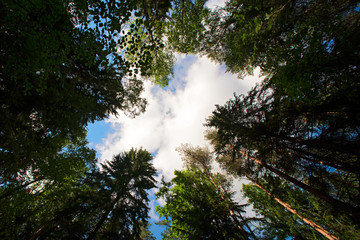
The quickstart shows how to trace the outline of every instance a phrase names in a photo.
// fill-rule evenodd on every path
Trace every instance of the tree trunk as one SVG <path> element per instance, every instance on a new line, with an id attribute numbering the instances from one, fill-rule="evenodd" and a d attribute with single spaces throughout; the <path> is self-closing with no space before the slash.
<path id="1" fill-rule="evenodd" d="M 340 240 L 332 234 L 316 223 L 304 217 L 303 217 L 294 209 L 288 204 L 282 201 L 274 195 L 268 191 L 259 184 L 256 182 L 251 178 L 247 176 L 248 179 L 255 185 L 263 191 L 273 199 L 280 204 L 286 208 L 287 210 L 295 215 L 305 222 L 305 223 L 309 225 L 315 230 L 325 237 L 330 240 Z"/>
<path id="2" fill-rule="evenodd" d="M 95 237 L 97 233 L 100 229 L 104 223 L 110 213 L 114 208 L 116 203 L 119 201 L 120 197 L 120 195 L 119 194 L 113 202 L 112 202 L 110 207 L 105 211 L 100 219 L 97 223 L 95 227 L 93 228 L 88 237 L 87 240 L 93 240 Z"/>
<path id="3" fill-rule="evenodd" d="M 228 204 L 226 204 L 227 207 L 229 211 L 231 217 L 237 225 L 238 229 L 240 230 L 240 232 L 244 238 L 244 239 L 248 239 L 248 236 L 245 230 L 241 227 L 239 222 L 235 214 Z M 207 175 L 211 181 L 212 183 L 220 194 L 223 201 L 224 200 L 225 202 L 225 198 L 222 191 L 221 191 L 219 187 L 216 183 L 211 174 L 207 168 L 208 167 L 204 166 L 203 167 Z"/>
<path id="4" fill-rule="evenodd" d="M 65 208 L 67 209 L 63 210 L 56 214 L 56 215 L 46 222 L 37 230 L 30 236 L 26 239 L 30 240 L 33 240 L 37 238 L 41 235 L 51 230 L 56 227 L 56 223 L 61 217 L 65 217 L 76 209 L 76 207 L 71 207 L 69 208 Z M 50 226 L 55 223 L 55 226 Z"/>
<path id="5" fill-rule="evenodd" d="M 196 167 L 198 168 L 202 168 L 205 171 L 207 176 L 218 192 L 220 193 L 221 199 L 225 201 L 226 200 L 222 190 L 219 187 L 212 176 L 212 175 L 207 164 L 206 163 L 210 158 L 205 157 L 206 160 L 201 160 L 195 156 L 193 154 L 191 150 L 184 148 L 182 150 L 185 155 L 187 154 L 188 155 L 192 157 L 196 162 L 200 164 L 201 165 Z M 239 222 L 234 212 L 227 203 L 226 206 L 229 212 L 231 217 L 236 224 L 241 234 L 244 238 L 245 239 L 249 239 L 246 231 L 241 227 Z"/>
<path id="6" fill-rule="evenodd" d="M 251 160 L 263 166 L 270 171 L 285 179 L 299 187 L 307 191 L 317 197 L 325 201 L 330 204 L 335 208 L 339 208 L 345 211 L 357 222 L 359 221 L 358 216 L 359 218 L 359 209 L 341 201 L 334 198 L 328 195 L 323 193 L 316 189 L 311 187 L 284 173 L 277 169 L 272 167 L 261 161 L 249 155 L 242 151 L 239 151 L 239 153 Z"/>

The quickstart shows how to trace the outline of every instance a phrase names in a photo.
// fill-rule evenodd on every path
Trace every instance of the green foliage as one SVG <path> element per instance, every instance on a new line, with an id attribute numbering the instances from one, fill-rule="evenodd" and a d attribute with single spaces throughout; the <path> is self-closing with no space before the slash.
<path id="1" fill-rule="evenodd" d="M 358 136 L 356 128 L 350 129 L 350 127 L 344 128 L 330 115 L 327 120 L 321 118 L 321 115 L 309 114 L 306 108 L 289 105 L 286 100 L 276 99 L 271 88 L 263 85 L 255 88 L 246 95 L 237 96 L 233 99 L 228 101 L 224 106 L 217 106 L 213 114 L 208 120 L 207 125 L 215 128 L 215 133 L 211 136 L 216 152 L 223 157 L 218 159 L 224 167 L 239 175 L 261 175 L 261 171 L 255 161 L 247 157 L 247 153 L 255 157 L 262 162 L 261 166 L 268 166 L 281 171 L 294 178 L 302 178 L 311 186 L 317 188 L 335 198 L 351 204 L 356 209 L 359 192 L 353 184 L 358 185 L 358 154 L 356 149 Z M 331 126 L 332 121 L 338 124 Z"/>
<path id="2" fill-rule="evenodd" d="M 291 177 L 297 182 L 291 181 L 300 187 L 303 183 L 346 203 L 349 210 L 344 211 L 335 205 L 329 206 L 314 196 L 306 195 L 308 193 L 295 187 L 289 188 L 289 183 L 267 182 L 267 188 L 274 187 L 280 194 L 285 192 L 295 194 L 289 200 L 289 195 L 283 195 L 283 199 L 288 199 L 290 204 L 295 205 L 306 196 L 304 205 L 296 209 L 306 210 L 309 217 L 317 222 L 327 224 L 330 229 L 338 234 L 349 234 L 350 239 L 356 235 L 351 235 L 358 223 L 358 203 L 359 192 L 358 188 L 357 155 L 353 144 L 357 144 L 356 138 L 358 137 L 355 129 L 338 130 L 337 134 L 330 133 L 335 128 L 329 127 L 330 115 L 327 122 L 319 117 L 293 105 L 290 107 L 286 99 L 275 99 L 273 89 L 264 84 L 253 89 L 246 95 L 237 96 L 222 106 L 217 106 L 213 114 L 208 120 L 207 125 L 216 128 L 207 132 L 207 137 L 213 145 L 218 155 L 217 161 L 230 172 L 236 175 L 249 177 L 258 181 L 269 176 L 273 179 L 274 173 L 278 174 L 280 169 L 284 174 L 280 177 Z M 270 239 L 276 236 L 286 238 L 287 234 L 296 235 L 304 225 L 297 219 L 288 214 L 281 220 L 286 211 L 280 209 L 274 210 L 264 203 L 261 197 L 254 198 L 252 202 L 268 219 L 264 220 L 265 227 L 261 230 L 268 234 Z M 314 234 L 305 229 L 303 238 L 312 239 Z M 275 222 L 273 226 L 268 225 Z M 301 179 L 301 183 L 296 179 Z M 341 124 L 336 125 L 340 128 Z"/>
<path id="3" fill-rule="evenodd" d="M 359 101 L 353 97 L 359 95 L 359 31 L 358 24 L 359 18 L 358 3 L 354 1 L 337 1 L 330 5 L 322 1 L 270 1 L 264 2 L 232 1 L 218 11 L 211 14 L 206 23 L 209 29 L 204 40 L 202 53 L 217 61 L 225 63 L 228 70 L 241 76 L 252 72 L 255 67 L 260 67 L 266 78 L 263 84 L 258 86 L 245 95 L 236 96 L 222 106 L 218 106 L 206 123 L 215 129 L 208 134 L 216 150 L 220 164 L 232 173 L 257 179 L 264 178 L 269 171 L 280 173 L 299 186 L 304 184 L 344 203 L 351 219 L 350 223 L 339 219 L 338 226 L 332 225 L 332 230 L 344 224 L 359 224 L 359 140 Z M 334 206 L 328 208 L 330 216 L 344 215 L 343 211 Z"/>
<path id="4" fill-rule="evenodd" d="M 84 135 L 84 130 L 88 122 L 105 119 L 109 114 L 117 115 L 120 109 L 131 116 L 136 116 L 145 110 L 146 100 L 139 98 L 142 88 L 142 81 L 124 78 L 128 69 L 122 56 L 117 53 L 117 49 L 113 42 L 121 24 L 120 19 L 134 9 L 130 4 L 116 5 L 109 3 L 107 7 L 103 1 L 39 1 L 35 2 L 23 1 L 1 1 L 1 47 L 0 128 L 0 156 L 2 168 L 0 172 L 10 178 L 16 175 L 17 171 L 24 170 L 38 161 L 42 161 L 58 152 L 66 143 Z M 104 21 L 108 18 L 114 23 Z M 96 27 L 90 27 L 90 21 Z"/>
<path id="5" fill-rule="evenodd" d="M 86 146 L 87 142 L 81 138 L 75 142 L 71 142 L 64 146 L 62 151 L 42 162 L 38 161 L 35 165 L 22 172 L 18 172 L 16 178 L 10 180 L 1 176 L 1 182 L 0 197 L 1 215 L 0 219 L 1 223 L 0 236 L 4 239 L 22 239 L 30 236 L 35 229 L 39 228 L 51 220 L 57 212 L 67 208 L 67 202 L 80 192 L 86 189 L 84 186 L 78 186 L 78 181 L 89 171 L 96 165 L 95 151 Z"/>
<path id="6" fill-rule="evenodd" d="M 229 198 L 223 199 L 205 172 L 201 170 L 191 169 L 184 171 L 175 171 L 175 176 L 170 183 L 163 182 L 163 186 L 157 194 L 157 198 L 163 198 L 166 202 L 165 207 L 157 207 L 157 211 L 161 217 L 171 221 L 168 238 L 195 239 L 243 239 L 239 231 L 236 224 L 230 216 L 228 208 L 229 204 L 235 211 L 242 211 L 240 206 L 232 202 Z M 213 175 L 213 178 L 217 180 L 219 177 L 223 179 L 221 175 Z"/>
<path id="7" fill-rule="evenodd" d="M 161 86 L 166 86 L 173 75 L 174 59 L 173 51 L 170 51 L 167 43 L 164 39 L 164 22 L 170 7 L 170 1 L 144 1 L 136 3 L 137 11 L 134 13 L 135 17 L 130 19 L 127 24 L 127 32 L 123 31 L 122 41 L 119 46 L 121 55 L 125 57 L 126 63 L 130 68 L 128 74 L 131 77 L 136 77 L 140 76 L 141 78 L 150 79 L 155 83 Z"/>
<path id="8" fill-rule="evenodd" d="M 172 75 L 173 77 L 174 58 L 173 53 L 170 51 L 161 38 L 163 34 L 161 33 L 151 32 L 151 27 L 149 30 L 148 20 L 144 20 L 141 18 L 135 18 L 130 24 L 130 29 L 124 36 L 125 41 L 120 46 L 123 54 L 132 68 L 129 74 L 130 77 L 136 77 L 138 76 L 151 79 L 157 84 L 162 86 L 166 86 Z"/>
<path id="9" fill-rule="evenodd" d="M 171 11 L 171 15 L 168 22 L 166 24 L 166 35 L 168 39 L 170 46 L 176 51 L 182 53 L 195 53 L 199 52 L 202 47 L 201 45 L 202 41 L 205 36 L 205 28 L 202 22 L 209 16 L 210 10 L 205 7 L 206 0 L 187 1 L 183 1 L 175 0 L 172 7 Z"/>
<path id="10" fill-rule="evenodd" d="M 217 61 L 224 62 L 230 71 L 250 73 L 253 67 L 259 66 L 267 73 L 272 73 L 276 74 L 278 69 L 294 64 L 300 66 L 305 64 L 309 67 L 320 64 L 325 67 L 324 60 L 336 60 L 332 57 L 344 59 L 344 55 L 352 56 L 351 62 L 355 63 L 354 53 L 359 46 L 355 41 L 358 37 L 356 23 L 358 19 L 358 13 L 355 9 L 357 5 L 357 1 L 338 1 L 330 6 L 326 2 L 312 1 L 266 1 L 268 2 L 239 0 L 227 2 L 226 6 L 213 12 L 204 25 L 209 28 L 207 33 L 208 37 L 204 39 L 204 52 Z M 345 46 L 343 41 L 347 41 L 351 46 Z M 344 67 L 340 63 L 337 67 Z M 295 80 L 290 87 L 294 87 Z M 340 49 L 342 53 L 338 54 Z M 292 77 L 296 74 L 294 71 Z"/>
<path id="11" fill-rule="evenodd" d="M 47 167 L 47 176 L 30 172 L 18 177 L 18 183 L 9 185 L 0 191 L 1 213 L 1 237 L 5 239 L 102 239 L 106 238 L 115 239 L 139 239 L 140 235 L 146 233 L 144 228 L 147 224 L 149 199 L 146 191 L 154 187 L 156 182 L 154 178 L 156 172 L 151 163 L 152 157 L 148 151 L 131 149 L 130 151 L 115 156 L 113 161 L 101 164 L 101 170 L 95 167 L 95 154 L 85 146 L 86 142 L 82 141 L 79 145 L 69 145 L 61 152 L 59 157 L 66 157 L 68 161 L 59 161 L 53 164 L 49 163 Z M 147 234 L 147 236 L 151 239 L 151 235 Z"/>
<path id="12" fill-rule="evenodd" d="M 155 240 L 155 238 L 149 229 L 150 225 L 151 224 L 143 224 L 143 226 L 141 228 L 141 234 L 139 239 L 144 240 Z"/>

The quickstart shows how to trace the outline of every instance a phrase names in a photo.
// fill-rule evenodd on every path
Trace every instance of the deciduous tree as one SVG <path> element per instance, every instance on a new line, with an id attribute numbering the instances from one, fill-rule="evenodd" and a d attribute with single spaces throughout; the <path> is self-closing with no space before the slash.
<path id="1" fill-rule="evenodd" d="M 157 196 L 163 198 L 166 202 L 165 207 L 158 207 L 157 211 L 161 216 L 171 221 L 171 225 L 169 229 L 169 237 L 185 239 L 246 239 L 239 230 L 237 224 L 229 213 L 229 205 L 235 211 L 241 211 L 241 207 L 230 201 L 229 198 L 224 199 L 208 177 L 206 171 L 194 168 L 182 171 L 175 171 L 175 176 L 170 183 L 163 182 L 163 186 L 160 190 Z M 215 181 L 224 181 L 224 177 L 218 174 L 212 176 Z"/>

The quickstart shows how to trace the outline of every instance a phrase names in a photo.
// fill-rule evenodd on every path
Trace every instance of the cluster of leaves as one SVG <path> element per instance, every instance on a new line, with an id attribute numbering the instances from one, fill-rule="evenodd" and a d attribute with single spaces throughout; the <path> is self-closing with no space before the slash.
<path id="1" fill-rule="evenodd" d="M 144 78 L 152 78 L 155 83 L 165 87 L 173 74 L 174 58 L 173 54 L 167 47 L 162 39 L 163 33 L 150 32 L 155 26 L 148 20 L 140 18 L 135 18 L 131 24 L 128 32 L 124 36 L 125 41 L 121 44 L 119 46 L 123 53 L 127 61 L 127 64 L 130 69 L 129 75 L 130 77 L 139 75 Z"/>
<path id="2" fill-rule="evenodd" d="M 168 39 L 169 45 L 176 51 L 182 53 L 197 53 L 202 49 L 201 40 L 205 37 L 205 33 L 206 29 L 203 23 L 204 19 L 207 19 L 210 13 L 210 11 L 205 5 L 207 1 L 205 0 L 187 1 L 173 0 L 173 5 L 171 13 L 169 20 L 166 24 L 166 35 Z"/>
<path id="3" fill-rule="evenodd" d="M 166 203 L 164 207 L 157 207 L 157 211 L 159 215 L 167 220 L 171 220 L 171 224 L 167 238 L 172 239 L 242 239 L 242 236 L 238 229 L 236 224 L 231 217 L 227 206 L 231 205 L 233 209 L 241 210 L 240 206 L 236 206 L 230 200 L 230 198 L 222 199 L 220 193 L 209 179 L 204 171 L 195 168 L 181 171 L 175 171 L 175 176 L 170 183 L 163 182 L 163 186 L 157 194 L 158 198 L 163 198 Z M 223 181 L 224 177 L 220 175 L 213 175 L 214 181 Z"/>

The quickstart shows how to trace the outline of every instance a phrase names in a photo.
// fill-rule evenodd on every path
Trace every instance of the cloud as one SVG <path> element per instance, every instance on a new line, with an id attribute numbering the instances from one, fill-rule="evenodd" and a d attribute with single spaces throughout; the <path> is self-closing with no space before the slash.
<path id="1" fill-rule="evenodd" d="M 217 7 L 224 7 L 225 5 L 225 1 L 223 0 L 208 0 L 206 4 L 207 7 L 214 10 Z"/>
<path id="2" fill-rule="evenodd" d="M 160 220 L 159 217 L 156 212 L 156 206 L 158 206 L 158 204 L 156 200 L 151 200 L 149 204 L 150 209 L 149 212 L 149 216 L 152 221 L 157 222 Z"/>
<path id="3" fill-rule="evenodd" d="M 142 147 L 155 155 L 153 164 L 165 177 L 168 180 L 172 178 L 174 170 L 182 168 L 182 163 L 179 155 L 176 151 L 176 148 L 185 143 L 189 143 L 195 146 L 202 146 L 206 145 L 203 135 L 205 128 L 203 124 L 206 118 L 211 114 L 214 109 L 215 104 L 224 104 L 228 99 L 232 97 L 234 92 L 238 94 L 245 93 L 261 79 L 257 76 L 260 71 L 255 71 L 255 76 L 249 77 L 242 80 L 231 74 L 225 72 L 224 67 L 214 63 L 204 57 L 178 55 L 174 78 L 166 88 L 161 88 L 149 82 L 145 82 L 145 89 L 143 96 L 148 100 L 149 104 L 145 113 L 134 119 L 128 118 L 122 114 L 117 118 L 111 115 L 107 122 L 111 123 L 113 133 L 109 134 L 97 148 L 100 153 L 101 160 L 110 159 L 114 155 L 124 151 L 128 151 L 131 147 L 138 148 Z"/>

